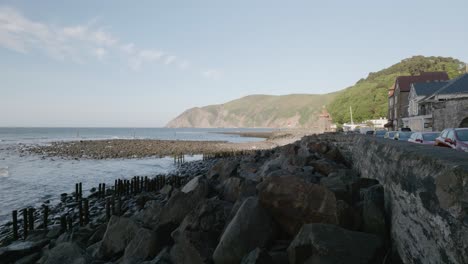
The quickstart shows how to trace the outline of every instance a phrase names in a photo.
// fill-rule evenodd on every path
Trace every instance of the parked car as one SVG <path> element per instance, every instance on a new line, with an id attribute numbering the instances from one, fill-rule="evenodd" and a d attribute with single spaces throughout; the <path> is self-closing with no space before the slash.
<path id="1" fill-rule="evenodd" d="M 411 129 L 407 127 L 403 128 L 401 128 L 400 131 L 411 132 Z"/>
<path id="2" fill-rule="evenodd" d="M 394 137 L 394 136 L 397 131 L 389 131 L 385 133 L 384 138 L 387 139 L 392 139 L 393 141 Z"/>
<path id="3" fill-rule="evenodd" d="M 384 138 L 384 137 L 387 132 L 387 130 L 375 130 L 373 136 L 374 134 L 374 137 Z"/>
<path id="4" fill-rule="evenodd" d="M 439 137 L 436 138 L 434 144 L 437 146 L 446 147 L 462 151 L 468 152 L 468 128 L 449 128 L 442 131 Z"/>
<path id="5" fill-rule="evenodd" d="M 435 144 L 435 140 L 440 134 L 440 132 L 417 132 L 413 133 L 408 141 L 413 143 L 429 145 L 433 145 Z"/>
<path id="6" fill-rule="evenodd" d="M 374 132 L 373 130 L 368 130 L 368 132 L 367 130 L 365 134 L 371 136 L 375 133 Z"/>
<path id="7" fill-rule="evenodd" d="M 408 140 L 413 133 L 414 132 L 397 131 L 399 132 L 396 132 L 394 136 L 394 140 L 407 141 L 408 141 Z"/>

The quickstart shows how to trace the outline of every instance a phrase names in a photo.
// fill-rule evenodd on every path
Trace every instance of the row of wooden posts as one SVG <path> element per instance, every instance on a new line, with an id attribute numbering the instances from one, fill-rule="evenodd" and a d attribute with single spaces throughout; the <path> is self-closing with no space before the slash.
<path id="1" fill-rule="evenodd" d="M 243 156 L 247 155 L 254 154 L 258 151 L 256 150 L 242 150 L 240 151 L 230 151 L 211 153 L 204 153 L 202 159 L 205 160 L 215 159 L 219 158 L 223 158 L 239 156 Z"/>
<path id="2" fill-rule="evenodd" d="M 186 183 L 186 179 L 181 177 L 175 176 L 168 177 L 160 176 L 153 178 L 146 177 L 134 177 L 130 180 L 126 179 L 116 179 L 112 188 L 106 188 L 106 183 L 100 183 L 97 192 L 97 194 L 91 194 L 99 199 L 105 199 L 105 208 L 107 221 L 114 215 L 122 215 L 122 205 L 124 200 L 129 197 L 144 192 L 153 192 L 158 191 L 168 184 L 174 187 L 178 188 Z M 82 183 L 75 183 L 75 193 L 74 197 L 78 208 L 78 222 L 79 226 L 86 226 L 90 221 L 89 202 L 89 198 L 83 198 L 82 187 Z M 23 227 L 23 238 L 26 239 L 29 232 L 35 229 L 35 208 L 26 208 L 21 211 Z M 60 216 L 60 223 L 62 231 L 71 230 L 73 227 L 75 214 L 65 214 Z M 14 241 L 20 238 L 19 234 L 18 209 L 12 212 L 13 223 L 12 221 L 12 235 Z M 48 230 L 49 207 L 45 204 L 42 208 L 42 216 L 43 218 L 42 229 Z"/>

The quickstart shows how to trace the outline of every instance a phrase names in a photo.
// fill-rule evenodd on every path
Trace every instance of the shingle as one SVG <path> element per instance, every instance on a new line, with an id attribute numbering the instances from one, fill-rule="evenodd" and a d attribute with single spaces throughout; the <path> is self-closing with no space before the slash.
<path id="1" fill-rule="evenodd" d="M 448 84 L 448 81 L 443 81 L 445 82 L 431 82 L 415 83 L 413 84 L 415 91 L 418 96 L 425 96 L 430 95 L 434 93 L 438 90 L 444 86 Z"/>

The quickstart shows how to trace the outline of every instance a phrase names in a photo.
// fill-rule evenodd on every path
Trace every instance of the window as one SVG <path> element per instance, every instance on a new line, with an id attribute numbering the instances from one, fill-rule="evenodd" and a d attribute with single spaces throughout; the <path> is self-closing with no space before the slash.
<path id="1" fill-rule="evenodd" d="M 447 138 L 454 140 L 455 138 L 454 139 L 454 134 L 453 130 L 450 130 L 448 133 Z"/>
<path id="2" fill-rule="evenodd" d="M 445 131 L 442 131 L 441 136 L 442 138 L 446 138 L 447 136 L 448 131 L 447 130 L 443 130 Z"/>

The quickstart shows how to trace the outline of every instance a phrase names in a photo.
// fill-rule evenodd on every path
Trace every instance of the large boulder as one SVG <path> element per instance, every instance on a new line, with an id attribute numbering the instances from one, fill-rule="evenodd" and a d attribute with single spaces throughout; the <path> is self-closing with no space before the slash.
<path id="1" fill-rule="evenodd" d="M 335 195 L 325 187 L 307 182 L 302 178 L 294 176 L 285 176 L 283 177 L 270 177 L 257 186 L 259 193 L 259 200 L 261 204 L 271 212 L 277 221 L 288 234 L 294 236 L 305 223 L 328 223 L 337 224 L 337 215 Z"/>
<path id="2" fill-rule="evenodd" d="M 110 259 L 117 256 L 121 255 L 124 251 L 127 246 L 137 233 L 138 227 L 131 219 L 123 217 L 116 216 L 112 216 L 109 222 L 101 244 L 97 252 L 97 257 L 103 259 Z"/>
<path id="3" fill-rule="evenodd" d="M 208 179 L 217 179 L 220 181 L 222 181 L 230 177 L 234 177 L 238 176 L 239 159 L 221 159 L 213 166 L 207 175 Z"/>
<path id="4" fill-rule="evenodd" d="M 289 260 L 291 264 L 297 264 L 308 263 L 312 264 L 331 263 L 366 264 L 381 263 L 379 260 L 380 249 L 382 248 L 382 241 L 376 235 L 346 230 L 335 225 L 323 224 L 308 224 L 303 226 L 288 248 Z"/>
<path id="5" fill-rule="evenodd" d="M 44 263 L 47 264 L 61 264 L 65 263 L 74 264 L 85 264 L 89 262 L 89 258 L 87 257 L 85 253 L 76 243 L 70 242 L 65 242 L 58 245 L 51 250 L 48 254 L 47 258 Z"/>
<path id="6" fill-rule="evenodd" d="M 365 189 L 361 190 L 361 198 L 362 218 L 363 224 L 362 229 L 364 232 L 371 233 L 378 235 L 385 240 L 388 236 L 388 232 L 386 222 L 384 203 L 384 190 L 382 185 L 378 184 Z"/>
<path id="7" fill-rule="evenodd" d="M 171 234 L 176 244 L 171 251 L 171 255 L 175 263 L 191 263 L 184 260 L 187 259 L 193 262 L 205 263 L 209 262 L 216 247 L 227 220 L 232 207 L 231 203 L 214 198 L 203 201 L 197 208 L 187 215 L 180 226 Z"/>
<path id="8" fill-rule="evenodd" d="M 183 192 L 177 192 L 171 196 L 167 203 L 162 208 L 158 218 L 150 225 L 152 230 L 156 232 L 162 244 L 167 244 L 172 241 L 171 234 L 180 224 L 187 215 L 189 213 L 208 195 L 210 188 L 208 183 L 204 180 L 199 179 L 196 188 L 187 193 Z"/>
<path id="9" fill-rule="evenodd" d="M 6 263 L 11 261 L 20 259 L 22 257 L 38 252 L 45 246 L 50 242 L 46 239 L 37 242 L 25 241 L 18 241 L 14 242 L 8 246 L 0 248 L 0 259 Z"/>
<path id="10" fill-rule="evenodd" d="M 135 236 L 130 242 L 126 248 L 125 251 L 122 262 L 122 264 L 135 264 L 140 263 L 145 260 L 154 258 L 162 248 L 158 240 L 156 233 L 150 230 L 144 228 L 140 228 L 137 232 Z"/>
<path id="11" fill-rule="evenodd" d="M 226 228 L 220 239 L 219 243 L 214 251 L 213 258 L 214 263 L 236 264 L 240 262 L 244 256 L 254 249 L 258 247 L 262 248 L 267 246 L 272 240 L 276 233 L 275 223 L 266 210 L 260 206 L 257 198 L 251 197 L 246 199 L 237 212 L 235 216 Z"/>
<path id="12" fill-rule="evenodd" d="M 264 250 L 257 248 L 256 248 L 248 254 L 242 259 L 241 264 L 269 264 L 273 263 L 273 260 L 271 256 Z"/>

